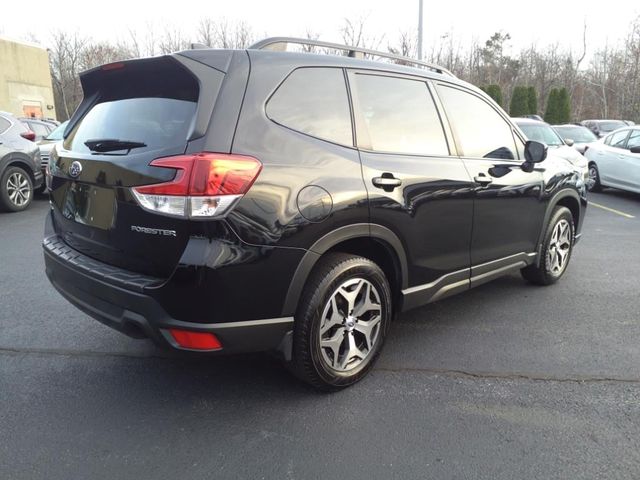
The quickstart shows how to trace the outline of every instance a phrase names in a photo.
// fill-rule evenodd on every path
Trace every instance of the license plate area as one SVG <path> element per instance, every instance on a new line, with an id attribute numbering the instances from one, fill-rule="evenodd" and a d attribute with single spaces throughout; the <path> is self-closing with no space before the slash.
<path id="1" fill-rule="evenodd" d="M 111 229 L 115 226 L 116 212 L 116 203 L 114 190 L 110 188 L 104 188 L 75 182 L 70 184 L 65 194 L 62 211 L 64 217 L 77 223 L 105 230 Z"/>

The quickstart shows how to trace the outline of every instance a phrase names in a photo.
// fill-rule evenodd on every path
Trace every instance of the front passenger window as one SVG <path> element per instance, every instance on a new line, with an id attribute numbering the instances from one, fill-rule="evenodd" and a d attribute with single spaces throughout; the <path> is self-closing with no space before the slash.
<path id="1" fill-rule="evenodd" d="M 458 148 L 462 156 L 476 158 L 491 158 L 512 160 L 516 158 L 516 146 L 511 126 L 499 114 L 493 107 L 479 97 L 457 88 L 442 85 L 438 85 L 437 90 L 456 138 Z"/>
<path id="2" fill-rule="evenodd" d="M 625 143 L 627 136 L 629 132 L 627 129 L 622 131 L 616 132 L 610 135 L 609 140 L 609 145 L 616 148 L 625 148 Z"/>

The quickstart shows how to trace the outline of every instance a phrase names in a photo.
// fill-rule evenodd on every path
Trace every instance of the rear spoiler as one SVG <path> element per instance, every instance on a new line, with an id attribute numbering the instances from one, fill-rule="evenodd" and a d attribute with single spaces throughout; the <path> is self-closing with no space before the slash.
<path id="1" fill-rule="evenodd" d="M 201 137 L 205 134 L 217 96 L 232 58 L 233 51 L 229 50 L 204 51 L 200 50 L 146 58 L 120 61 L 99 66 L 81 73 L 80 80 L 84 95 L 83 99 L 71 117 L 63 135 L 65 139 L 81 118 L 98 102 L 107 88 L 121 89 L 126 88 L 126 78 L 138 78 L 142 77 L 157 78 L 166 77 L 168 82 L 176 77 L 175 72 L 182 71 L 189 74 L 198 83 L 198 105 L 195 122 L 189 135 L 188 141 Z"/>

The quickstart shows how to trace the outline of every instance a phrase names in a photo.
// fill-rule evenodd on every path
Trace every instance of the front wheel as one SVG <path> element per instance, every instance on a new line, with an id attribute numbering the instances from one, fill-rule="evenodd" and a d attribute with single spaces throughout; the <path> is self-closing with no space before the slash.
<path id="1" fill-rule="evenodd" d="M 548 223 L 544 237 L 541 252 L 541 257 L 537 263 L 526 267 L 521 270 L 522 276 L 527 280 L 532 283 L 540 285 L 549 285 L 554 283 L 560 279 L 566 270 L 570 259 L 574 243 L 575 229 L 573 218 L 570 209 L 560 206 L 555 208 Z"/>
<path id="2" fill-rule="evenodd" d="M 320 260 L 305 288 L 295 320 L 293 352 L 292 359 L 288 366 L 293 373 L 304 381 L 321 390 L 336 390 L 351 385 L 365 376 L 372 367 L 381 350 L 392 315 L 391 292 L 389 284 L 382 270 L 373 261 L 353 255 L 338 253 L 330 253 Z"/>
<path id="3" fill-rule="evenodd" d="M 594 163 L 590 163 L 588 169 L 587 190 L 591 192 L 599 192 L 602 190 L 602 186 L 600 180 L 598 166 Z"/>

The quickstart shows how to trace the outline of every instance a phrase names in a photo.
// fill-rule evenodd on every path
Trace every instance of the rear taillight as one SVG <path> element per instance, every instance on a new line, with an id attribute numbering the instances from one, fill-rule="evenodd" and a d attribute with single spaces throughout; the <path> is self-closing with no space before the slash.
<path id="1" fill-rule="evenodd" d="M 36 133 L 30 130 L 28 130 L 19 134 L 26 139 L 31 141 L 35 141 L 36 137 Z"/>
<path id="2" fill-rule="evenodd" d="M 248 191 L 262 169 L 261 163 L 253 157 L 205 152 L 196 154 L 162 158 L 151 161 L 150 166 L 169 168 L 176 170 L 174 178 L 168 182 L 131 188 L 133 193 L 141 207 L 149 211 L 177 217 L 209 219 L 225 215 L 242 196 Z"/>

